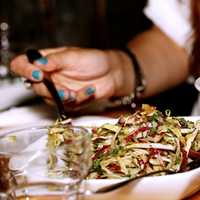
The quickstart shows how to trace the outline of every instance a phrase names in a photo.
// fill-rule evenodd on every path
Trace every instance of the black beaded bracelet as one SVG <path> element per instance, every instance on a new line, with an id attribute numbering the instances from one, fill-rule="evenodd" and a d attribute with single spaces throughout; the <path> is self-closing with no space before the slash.
<path id="1" fill-rule="evenodd" d="M 124 49 L 120 49 L 120 50 L 128 55 L 132 62 L 133 66 L 133 70 L 135 74 L 135 88 L 133 92 L 130 95 L 121 97 L 113 97 L 109 100 L 111 100 L 111 107 L 131 105 L 132 108 L 134 108 L 137 106 L 138 100 L 141 96 L 145 89 L 146 83 L 145 78 L 144 78 L 142 70 L 138 61 L 134 53 L 130 51 L 127 47 L 122 48 Z"/>
<path id="2" fill-rule="evenodd" d="M 143 74 L 142 70 L 138 61 L 135 54 L 132 52 L 126 47 L 125 47 L 122 49 L 121 50 L 128 55 L 132 62 L 135 75 L 135 89 L 134 91 L 135 97 L 134 97 L 135 99 L 140 98 L 145 89 L 146 83 L 146 81 Z"/>

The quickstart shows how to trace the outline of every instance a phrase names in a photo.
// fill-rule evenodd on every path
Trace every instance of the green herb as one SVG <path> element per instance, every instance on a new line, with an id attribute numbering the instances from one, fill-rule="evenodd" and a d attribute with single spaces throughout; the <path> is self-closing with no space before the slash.
<path id="1" fill-rule="evenodd" d="M 111 154 L 109 155 L 114 157 L 115 155 L 116 157 L 119 152 L 120 148 L 116 148 L 112 149 L 113 150 L 109 153 Z"/>
<path id="2" fill-rule="evenodd" d="M 158 124 L 156 121 L 152 121 L 152 126 L 151 130 L 152 132 L 156 132 L 156 131 Z"/>
<path id="3" fill-rule="evenodd" d="M 151 118 L 151 121 L 156 121 L 157 122 L 159 118 L 159 116 L 158 112 L 154 112 L 154 113 Z"/>
<path id="4" fill-rule="evenodd" d="M 102 172 L 101 163 L 101 159 L 96 159 L 98 160 L 94 160 L 91 168 L 91 172 L 97 172 L 99 174 L 103 173 Z"/>

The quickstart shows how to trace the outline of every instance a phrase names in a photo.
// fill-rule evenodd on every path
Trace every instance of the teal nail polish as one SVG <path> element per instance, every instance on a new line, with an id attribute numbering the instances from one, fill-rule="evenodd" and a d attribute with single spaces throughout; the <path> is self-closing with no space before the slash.
<path id="1" fill-rule="evenodd" d="M 46 57 L 42 57 L 36 60 L 36 62 L 40 64 L 45 65 L 48 63 L 48 59 Z"/>
<path id="2" fill-rule="evenodd" d="M 94 94 L 95 92 L 95 88 L 91 87 L 90 87 L 85 90 L 87 91 L 85 91 L 88 96 L 90 96 Z"/>
<path id="3" fill-rule="evenodd" d="M 62 101 L 64 100 L 65 95 L 64 90 L 59 90 L 58 93 L 59 96 Z"/>
<path id="4" fill-rule="evenodd" d="M 36 70 L 32 71 L 32 77 L 37 80 L 40 80 L 41 76 L 41 74 L 39 70 Z"/>

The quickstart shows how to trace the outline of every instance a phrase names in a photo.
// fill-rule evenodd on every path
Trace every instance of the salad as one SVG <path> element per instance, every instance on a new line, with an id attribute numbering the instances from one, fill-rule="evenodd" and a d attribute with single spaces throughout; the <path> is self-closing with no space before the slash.
<path id="1" fill-rule="evenodd" d="M 106 124 L 92 131 L 93 153 L 92 159 L 93 163 L 92 167 L 90 171 L 89 178 L 112 178 L 133 177 L 150 173 L 154 171 L 169 169 L 176 172 L 188 170 L 187 167 L 188 162 L 191 162 L 194 157 L 199 157 L 200 143 L 200 134 L 199 129 L 200 127 L 199 122 L 186 121 L 184 118 L 170 117 L 168 112 L 166 116 L 154 107 L 147 105 L 143 105 L 142 108 L 133 114 L 128 116 L 122 116 L 115 125 L 110 124 Z"/>
<path id="2" fill-rule="evenodd" d="M 142 105 L 141 109 L 130 115 L 125 116 L 121 116 L 116 124 L 105 124 L 100 127 L 94 127 L 91 132 L 92 148 L 92 165 L 89 172 L 88 179 L 97 179 L 95 178 L 103 179 L 107 178 L 111 179 L 115 178 L 134 177 L 150 173 L 155 171 L 170 170 L 177 172 L 190 170 L 189 163 L 196 159 L 200 159 L 200 121 L 194 122 L 183 119 L 185 118 L 174 117 L 170 116 L 170 112 L 162 113 L 154 107 L 147 105 Z M 54 142 L 57 146 L 51 147 L 51 150 L 59 147 L 66 143 L 65 136 L 68 141 L 67 131 L 56 133 L 51 133 L 49 139 L 56 135 L 56 142 Z M 55 125 L 59 128 L 59 122 Z M 52 142 L 48 140 L 48 144 L 52 144 Z"/>

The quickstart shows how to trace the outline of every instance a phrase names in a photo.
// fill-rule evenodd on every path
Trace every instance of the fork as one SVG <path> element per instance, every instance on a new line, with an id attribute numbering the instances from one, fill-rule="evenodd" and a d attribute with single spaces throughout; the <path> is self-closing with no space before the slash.
<path id="1" fill-rule="evenodd" d="M 55 102 L 58 110 L 59 116 L 62 120 L 65 120 L 66 119 L 65 115 L 66 117 L 65 109 L 64 105 L 61 100 L 53 83 L 50 77 L 45 77 L 43 80 L 43 82 L 47 88 Z M 36 60 L 42 57 L 42 56 L 38 50 L 34 49 L 28 49 L 26 53 L 27 56 L 30 63 L 32 63 Z"/>

